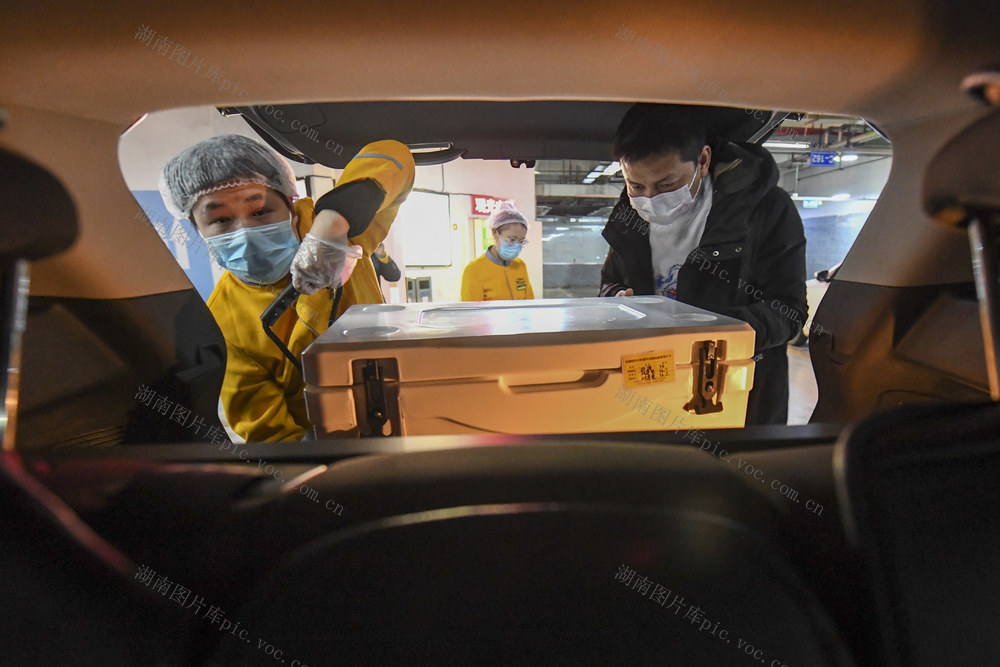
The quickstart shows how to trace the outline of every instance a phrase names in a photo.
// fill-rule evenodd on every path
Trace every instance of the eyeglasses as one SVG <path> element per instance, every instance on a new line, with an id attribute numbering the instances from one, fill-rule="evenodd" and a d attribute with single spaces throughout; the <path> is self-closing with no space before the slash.
<path id="1" fill-rule="evenodd" d="M 520 239 L 503 237 L 499 237 L 501 242 L 509 244 L 516 244 L 522 246 L 528 244 L 528 240 L 524 239 Z"/>

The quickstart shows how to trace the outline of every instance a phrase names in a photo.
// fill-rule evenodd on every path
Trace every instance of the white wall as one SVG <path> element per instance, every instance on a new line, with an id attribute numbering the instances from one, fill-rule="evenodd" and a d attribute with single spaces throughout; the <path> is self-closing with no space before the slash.
<path id="1" fill-rule="evenodd" d="M 170 159 L 185 148 L 204 139 L 223 134 L 239 134 L 259 140 L 258 136 L 240 116 L 223 116 L 213 107 L 191 107 L 151 113 L 125 134 L 119 144 L 119 159 L 125 181 L 130 190 L 157 190 L 159 169 Z M 316 175 L 330 175 L 333 170 L 317 165 L 304 165 L 291 162 L 295 176 Z"/>
<path id="2" fill-rule="evenodd" d="M 869 156 L 861 156 L 858 164 L 850 164 L 842 168 L 813 168 L 801 170 L 799 179 L 796 184 L 794 171 L 784 174 L 779 184 L 788 192 L 797 192 L 801 196 L 831 196 L 841 193 L 850 193 L 853 199 L 860 199 L 864 198 L 877 199 L 889 176 L 892 162 L 891 157 L 875 159 Z"/>

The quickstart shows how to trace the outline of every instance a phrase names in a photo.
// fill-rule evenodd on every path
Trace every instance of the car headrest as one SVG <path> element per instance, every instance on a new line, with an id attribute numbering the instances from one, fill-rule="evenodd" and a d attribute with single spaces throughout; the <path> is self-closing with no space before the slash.
<path id="1" fill-rule="evenodd" d="M 43 168 L 16 154 L 0 149 L 0 197 L 5 203 L 0 209 L 0 260 L 7 261 L 18 259 L 37 260 L 62 252 L 72 245 L 77 235 L 77 218 L 75 206 L 70 196 L 59 180 Z"/>
<path id="2" fill-rule="evenodd" d="M 838 494 L 850 537 L 855 543 L 867 574 L 883 653 L 877 665 L 999 664 L 1000 646 L 995 631 L 996 591 L 1000 589 L 1000 571 L 994 566 L 1000 546 L 1000 516 L 996 511 L 996 483 L 1000 470 L 1000 403 L 974 403 L 970 404 L 910 405 L 871 415 L 846 431 L 835 448 L 835 467 L 839 470 Z"/>
<path id="3" fill-rule="evenodd" d="M 1000 153 L 1000 108 L 969 126 L 947 143 L 931 161 L 924 174 L 922 203 L 927 214 L 942 224 L 959 226 L 966 224 L 976 211 L 1000 210 L 1000 165 L 997 157 Z"/>
<path id="4" fill-rule="evenodd" d="M 309 483 L 323 498 L 335 498 L 349 508 L 348 524 L 330 528 L 329 508 L 316 510 L 318 537 L 288 553 L 283 563 L 256 582 L 258 588 L 235 616 L 290 657 L 312 664 L 329 663 L 329 655 L 346 664 L 736 664 L 742 651 L 767 664 L 851 665 L 838 631 L 783 550 L 780 514 L 761 486 L 736 477 L 734 467 L 689 446 L 580 443 L 490 446 L 360 457 L 338 463 Z M 262 654 L 255 643 L 221 642 L 214 662 L 225 665 L 255 664 Z M 699 606 L 705 617 L 695 627 L 683 608 L 668 607 L 676 602 Z M 712 637 L 709 626 L 731 629 Z"/>
<path id="5" fill-rule="evenodd" d="M 747 527 L 720 517 L 678 508 L 647 512 L 623 506 L 518 503 L 446 509 L 397 517 L 335 533 L 297 550 L 238 616 L 291 657 L 316 665 L 332 654 L 345 664 L 405 664 L 418 659 L 423 664 L 662 664 L 707 665 L 736 664 L 742 651 L 762 662 L 780 655 L 775 664 L 851 665 L 830 620 L 776 549 Z M 216 657 L 218 664 L 253 664 L 260 651 L 245 642 L 227 642 Z M 698 626 L 682 620 L 686 610 L 667 607 L 679 602 L 705 611 Z M 714 637 L 700 631 L 720 626 L 730 628 Z M 740 639 L 752 636 L 753 646 Z"/>

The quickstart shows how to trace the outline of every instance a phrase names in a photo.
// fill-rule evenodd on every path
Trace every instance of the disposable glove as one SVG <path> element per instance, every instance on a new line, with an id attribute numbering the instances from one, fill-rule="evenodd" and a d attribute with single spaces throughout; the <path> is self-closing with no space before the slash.
<path id="1" fill-rule="evenodd" d="M 292 281 L 296 290 L 303 294 L 311 294 L 326 287 L 336 288 L 345 284 L 352 273 L 357 262 L 363 255 L 363 247 L 356 245 L 349 246 L 319 238 L 307 232 L 291 264 Z"/>

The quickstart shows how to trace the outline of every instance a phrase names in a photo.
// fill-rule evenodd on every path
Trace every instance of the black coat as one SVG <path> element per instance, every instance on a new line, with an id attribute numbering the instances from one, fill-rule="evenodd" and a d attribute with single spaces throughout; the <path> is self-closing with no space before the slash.
<path id="1" fill-rule="evenodd" d="M 788 194 L 777 187 L 778 169 L 768 151 L 757 145 L 728 143 L 713 153 L 712 169 L 713 202 L 699 245 L 678 272 L 677 300 L 747 322 L 756 331 L 754 387 L 749 396 L 747 424 L 787 423 L 788 367 L 786 344 L 801 330 L 807 314 L 805 283 L 805 237 L 802 221 Z M 648 225 L 635 213 L 624 190 L 602 233 L 611 247 L 601 272 L 601 296 L 613 296 L 618 291 L 631 287 L 637 295 L 655 293 Z"/>

